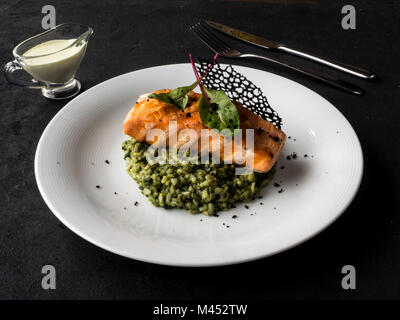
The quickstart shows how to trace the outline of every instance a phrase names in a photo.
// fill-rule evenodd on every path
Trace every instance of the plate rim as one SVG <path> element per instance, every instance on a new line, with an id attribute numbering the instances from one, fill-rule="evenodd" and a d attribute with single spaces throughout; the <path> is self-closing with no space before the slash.
<path id="1" fill-rule="evenodd" d="M 221 64 L 222 66 L 229 65 L 236 67 L 268 73 L 300 86 L 308 92 L 321 98 L 327 102 L 329 106 L 341 115 L 354 134 L 357 150 L 360 160 L 359 167 L 360 165 L 359 173 L 355 186 L 346 203 L 341 210 L 336 213 L 335 216 L 322 226 L 302 239 L 291 244 L 264 254 L 255 255 L 248 258 L 225 259 L 224 261 L 218 261 L 213 263 L 207 262 L 201 263 L 197 262 L 193 263 L 183 262 L 171 263 L 149 258 L 139 257 L 127 251 L 116 249 L 104 243 L 85 234 L 69 223 L 55 207 L 46 194 L 40 178 L 38 160 L 40 156 L 40 151 L 46 137 L 54 122 L 66 112 L 76 101 L 80 100 L 82 96 L 87 94 L 99 86 L 104 85 L 118 78 L 122 78 L 139 71 L 143 71 L 163 67 L 190 65 L 190 63 L 171 63 L 139 69 L 118 75 L 103 81 L 86 90 L 66 103 L 53 117 L 46 126 L 41 135 L 35 151 L 34 168 L 35 179 L 41 196 L 48 207 L 58 220 L 74 233 L 85 240 L 94 245 L 105 250 L 123 257 L 149 263 L 161 265 L 183 267 L 209 267 L 239 264 L 262 259 L 272 256 L 291 249 L 304 243 L 325 230 L 335 222 L 348 208 L 356 196 L 361 184 L 364 172 L 364 157 L 361 143 L 356 132 L 351 124 L 339 109 L 327 99 L 312 89 L 298 82 L 275 73 L 261 69 L 233 64 Z"/>

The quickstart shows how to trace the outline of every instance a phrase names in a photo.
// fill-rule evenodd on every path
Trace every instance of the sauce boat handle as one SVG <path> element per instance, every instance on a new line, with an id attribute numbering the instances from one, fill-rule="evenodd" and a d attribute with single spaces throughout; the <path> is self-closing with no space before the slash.
<path id="1" fill-rule="evenodd" d="M 30 81 L 21 79 L 17 77 L 16 78 L 16 73 L 19 72 L 24 71 L 24 73 L 26 73 L 23 68 L 17 60 L 15 60 L 8 62 L 4 67 L 4 75 L 8 82 L 19 86 L 26 87 L 34 89 L 41 89 L 47 86 L 44 84 L 32 79 Z"/>

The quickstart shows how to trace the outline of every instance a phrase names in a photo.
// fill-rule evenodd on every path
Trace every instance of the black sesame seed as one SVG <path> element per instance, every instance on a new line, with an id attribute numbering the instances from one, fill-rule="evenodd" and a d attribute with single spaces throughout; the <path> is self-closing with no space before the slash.
<path id="1" fill-rule="evenodd" d="M 106 164 L 110 164 L 110 161 L 109 160 L 105 160 L 105 162 Z"/>
<path id="2" fill-rule="evenodd" d="M 235 219 L 237 218 L 237 215 L 233 215 L 232 218 Z"/>
<path id="3" fill-rule="evenodd" d="M 279 168 L 283 170 L 283 169 L 286 167 L 282 166 Z"/>
<path id="4" fill-rule="evenodd" d="M 96 185 L 96 188 L 99 189 L 101 188 L 100 185 Z"/>
<path id="5" fill-rule="evenodd" d="M 139 203 L 137 202 L 139 201 L 135 201 L 134 205 L 137 206 L 138 206 Z"/>
<path id="6" fill-rule="evenodd" d="M 281 193 L 285 190 L 281 189 L 277 192 L 280 193 Z"/>
<path id="7" fill-rule="evenodd" d="M 263 202 L 260 202 L 260 205 L 263 205 Z"/>
<path id="8" fill-rule="evenodd" d="M 244 206 L 246 207 L 244 208 L 249 209 L 249 206 L 247 205 Z"/>
<path id="9" fill-rule="evenodd" d="M 280 187 L 280 184 L 279 184 L 275 182 L 274 185 L 276 187 Z"/>
<path id="10" fill-rule="evenodd" d="M 291 156 L 289 154 L 286 158 L 287 160 L 291 160 Z"/>

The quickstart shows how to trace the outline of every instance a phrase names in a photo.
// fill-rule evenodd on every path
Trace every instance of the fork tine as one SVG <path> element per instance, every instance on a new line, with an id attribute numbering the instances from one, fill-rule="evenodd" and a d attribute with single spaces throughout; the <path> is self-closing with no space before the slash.
<path id="1" fill-rule="evenodd" d="M 213 43 L 209 41 L 208 40 L 203 34 L 204 33 L 199 32 L 199 31 L 196 27 L 196 25 L 192 26 L 191 25 L 190 29 L 203 43 L 207 45 L 210 49 L 219 54 L 223 54 L 222 53 L 220 50 L 220 48 Z"/>
<path id="2" fill-rule="evenodd" d="M 199 28 L 201 28 L 204 32 L 206 34 L 217 43 L 219 44 L 219 47 L 222 47 L 224 51 L 232 50 L 231 49 L 231 47 L 218 37 L 203 24 L 201 23 L 197 23 L 199 24 Z"/>
<path id="3" fill-rule="evenodd" d="M 222 49 L 220 45 L 213 40 L 208 37 L 203 31 L 197 28 L 195 28 L 197 35 L 201 37 L 206 43 L 214 48 L 218 53 L 222 53 L 223 51 L 223 47 Z"/>
<path id="4" fill-rule="evenodd" d="M 197 34 L 201 36 L 205 42 L 206 42 L 215 49 L 215 51 L 219 53 L 219 54 L 223 54 L 227 49 L 226 47 L 221 45 L 218 41 L 216 41 L 212 38 L 200 27 L 200 23 L 197 23 L 194 27 L 195 31 L 196 29 Z"/>
<path id="5" fill-rule="evenodd" d="M 221 53 L 225 51 L 227 49 L 223 46 L 221 46 L 221 44 L 217 41 L 208 35 L 201 26 L 201 25 L 202 24 L 198 23 L 194 25 L 194 29 L 196 29 L 197 33 L 202 36 L 203 40 L 204 40 L 214 47 L 218 53 Z"/>

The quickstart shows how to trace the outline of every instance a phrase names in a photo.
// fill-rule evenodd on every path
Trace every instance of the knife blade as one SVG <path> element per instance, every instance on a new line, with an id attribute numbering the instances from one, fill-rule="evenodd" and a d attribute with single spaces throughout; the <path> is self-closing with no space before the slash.
<path id="1" fill-rule="evenodd" d="M 210 20 L 206 20 L 207 25 L 226 34 L 243 41 L 266 49 L 274 49 L 298 56 L 302 58 L 310 60 L 344 72 L 363 79 L 371 80 L 376 78 L 375 74 L 367 70 L 342 63 L 332 60 L 324 58 L 291 48 L 281 43 L 265 39 L 259 36 L 254 35 L 247 32 L 224 25 Z"/>
<path id="2" fill-rule="evenodd" d="M 281 45 L 281 43 L 273 41 L 251 34 L 247 32 L 224 25 L 218 23 L 210 20 L 205 20 L 206 23 L 213 28 L 222 32 L 238 39 L 257 46 L 267 49 L 278 49 Z"/>

